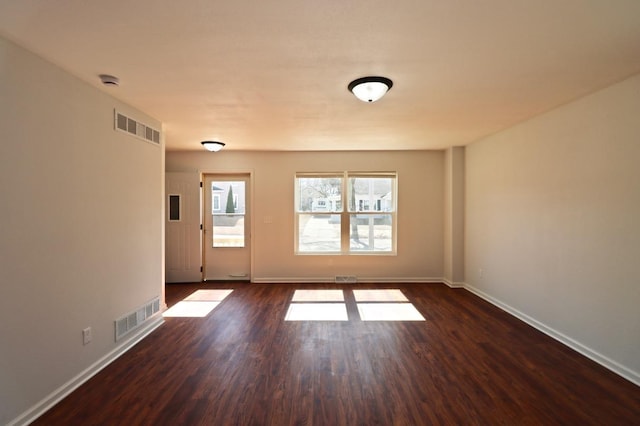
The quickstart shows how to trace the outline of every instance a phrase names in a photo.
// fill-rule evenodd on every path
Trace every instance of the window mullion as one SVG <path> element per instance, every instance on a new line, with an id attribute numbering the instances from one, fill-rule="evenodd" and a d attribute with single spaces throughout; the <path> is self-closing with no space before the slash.
<path id="1" fill-rule="evenodd" d="M 316 254 L 329 253 L 346 255 L 351 254 L 383 253 L 396 254 L 397 213 L 397 177 L 395 173 L 372 172 L 356 173 L 342 172 L 340 173 L 296 173 L 295 204 L 296 254 Z"/>
<path id="2" fill-rule="evenodd" d="M 347 185 L 348 180 L 347 177 L 347 173 L 345 172 L 342 178 L 342 209 L 340 214 L 341 216 L 341 252 L 344 254 L 348 254 L 350 250 L 350 233 L 349 210 L 348 190 Z"/>

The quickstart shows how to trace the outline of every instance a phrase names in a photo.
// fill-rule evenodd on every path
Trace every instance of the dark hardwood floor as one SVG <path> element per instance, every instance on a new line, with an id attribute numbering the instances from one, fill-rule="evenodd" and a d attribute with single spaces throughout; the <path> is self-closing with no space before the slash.
<path id="1" fill-rule="evenodd" d="M 166 318 L 165 324 L 34 422 L 41 425 L 640 425 L 640 387 L 634 385 L 466 291 L 435 284 L 368 285 L 217 284 L 167 285 L 167 303 L 171 305 L 200 288 L 232 288 L 236 289 L 206 318 Z M 284 322 L 284 318 L 294 290 L 300 288 L 344 288 L 349 322 Z M 423 322 L 361 322 L 351 290 L 367 288 L 399 288 L 427 320 Z"/>

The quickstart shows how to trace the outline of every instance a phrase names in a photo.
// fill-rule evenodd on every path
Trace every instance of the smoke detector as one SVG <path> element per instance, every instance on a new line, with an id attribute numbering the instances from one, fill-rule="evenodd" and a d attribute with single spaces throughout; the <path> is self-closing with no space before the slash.
<path id="1" fill-rule="evenodd" d="M 116 77 L 111 75 L 104 74 L 100 74 L 99 77 L 102 83 L 107 86 L 118 86 L 119 84 L 119 78 Z"/>

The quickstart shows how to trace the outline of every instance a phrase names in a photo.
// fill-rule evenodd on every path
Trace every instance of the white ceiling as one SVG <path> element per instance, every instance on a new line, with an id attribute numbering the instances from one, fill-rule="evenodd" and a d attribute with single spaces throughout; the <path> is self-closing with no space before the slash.
<path id="1" fill-rule="evenodd" d="M 122 0 L 100 1 L 74 0 L 0 0 L 0 34 L 165 123 L 167 150 L 201 150 L 200 140 L 211 139 L 226 141 L 228 150 L 326 150 L 439 149 L 453 145 L 463 145 L 640 72 L 640 0 L 179 0 Z M 368 105 L 359 101 L 346 90 L 350 80 L 367 75 L 381 75 L 393 79 L 394 86 L 384 99 Z M 121 79 L 120 87 L 103 87 L 97 78 L 100 73 L 113 74 Z"/>

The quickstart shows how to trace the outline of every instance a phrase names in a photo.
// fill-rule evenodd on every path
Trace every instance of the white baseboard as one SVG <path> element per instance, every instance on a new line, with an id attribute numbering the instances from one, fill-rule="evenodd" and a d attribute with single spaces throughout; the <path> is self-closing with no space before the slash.
<path id="1" fill-rule="evenodd" d="M 594 361 L 640 387 L 640 374 L 593 350 L 582 344 L 508 305 L 480 290 L 466 283 L 452 282 L 443 278 L 400 278 L 396 277 L 374 278 L 359 277 L 358 282 L 375 283 L 443 283 L 452 288 L 463 288 L 503 310 Z M 28 425 L 65 397 L 103 369 L 160 326 L 164 321 L 161 315 L 159 315 L 129 339 L 53 392 L 31 408 L 10 422 L 6 426 Z M 253 283 L 333 283 L 333 277 L 309 278 L 270 278 L 254 278 Z"/>
<path id="2" fill-rule="evenodd" d="M 465 288 L 466 284 L 463 282 L 455 282 L 450 280 L 446 278 L 442 278 L 441 281 L 441 282 L 445 283 L 448 287 L 453 288 Z"/>
<path id="3" fill-rule="evenodd" d="M 444 283 L 443 278 L 439 277 L 435 278 L 429 277 L 361 277 L 357 276 L 357 283 L 425 283 L 429 284 L 434 283 Z M 335 277 L 255 277 L 252 280 L 253 283 L 293 283 L 297 284 L 326 283 L 334 283 Z"/>
<path id="4" fill-rule="evenodd" d="M 358 282 L 367 283 L 424 283 L 426 284 L 443 283 L 443 278 L 439 277 L 433 278 L 435 277 L 384 277 L 380 278 L 376 277 L 358 277 Z"/>
<path id="5" fill-rule="evenodd" d="M 636 385 L 640 386 L 640 373 L 636 372 L 588 347 L 558 331 L 546 325 L 524 313 L 510 306 L 482 291 L 468 284 L 464 284 L 465 289 L 514 316 L 547 335 L 601 365 Z"/>
<path id="6" fill-rule="evenodd" d="M 330 283 L 334 282 L 334 277 L 307 277 L 303 278 L 293 277 L 253 277 L 251 281 L 253 283 L 266 283 L 270 284 L 285 283 L 303 283 L 301 284 L 310 283 Z"/>
<path id="7" fill-rule="evenodd" d="M 148 324 L 139 330 L 127 340 L 83 371 L 61 386 L 32 407 L 6 425 L 8 426 L 27 425 L 31 423 L 64 398 L 126 352 L 132 347 L 153 331 L 163 324 L 164 320 L 161 314 L 157 314 L 157 318 L 150 318 Z"/>

